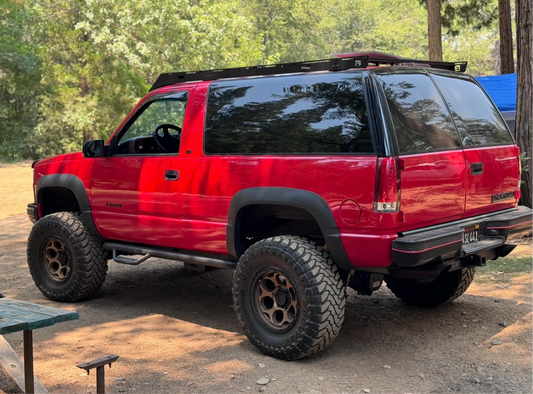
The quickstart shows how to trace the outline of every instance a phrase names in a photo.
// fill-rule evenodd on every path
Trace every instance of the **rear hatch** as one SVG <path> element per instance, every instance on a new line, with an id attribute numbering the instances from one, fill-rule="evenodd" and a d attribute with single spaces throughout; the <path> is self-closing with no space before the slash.
<path id="1" fill-rule="evenodd" d="M 473 78 L 454 73 L 430 69 L 392 67 L 374 71 L 385 97 L 395 133 L 390 136 L 397 148 L 401 184 L 399 232 L 451 221 L 515 206 L 517 202 L 516 193 L 519 177 L 518 149 L 498 110 Z"/>
<path id="2" fill-rule="evenodd" d="M 472 77 L 454 74 L 444 73 L 432 70 L 431 75 L 447 103 L 462 142 L 466 167 L 466 192 L 464 217 L 469 217 L 512 207 L 518 202 L 520 172 L 519 167 L 519 150 L 515 145 L 512 137 L 503 118 L 494 104 L 482 88 Z"/>

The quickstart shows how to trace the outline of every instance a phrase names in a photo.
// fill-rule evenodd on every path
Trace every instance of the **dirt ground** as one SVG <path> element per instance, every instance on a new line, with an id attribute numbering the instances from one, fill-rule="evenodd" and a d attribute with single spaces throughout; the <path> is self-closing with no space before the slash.
<path id="1" fill-rule="evenodd" d="M 31 224 L 26 215 L 0 211 L 0 293 L 12 298 L 78 311 L 81 319 L 34 331 L 35 374 L 51 393 L 96 393 L 95 374 L 88 375 L 75 364 L 116 353 L 120 358 L 106 373 L 107 393 L 170 393 L 176 392 L 199 393 L 326 393 L 436 393 L 455 392 L 478 393 L 532 393 L 532 274 L 485 273 L 472 285 L 464 296 L 449 305 L 430 310 L 409 306 L 398 300 L 385 288 L 368 297 L 359 296 L 350 289 L 344 325 L 338 338 L 327 350 L 302 361 L 286 362 L 264 356 L 251 345 L 240 329 L 232 308 L 231 271 L 213 270 L 202 274 L 185 271 L 182 264 L 155 259 L 134 268 L 111 263 L 106 283 L 95 299 L 75 304 L 61 304 L 46 300 L 34 285 L 27 268 L 25 247 Z M 18 353 L 22 354 L 22 333 L 13 333 L 5 336 Z M 0 371 L 0 393 L 18 392 Z M 520 245 L 512 255 L 531 257 L 531 245 Z M 269 383 L 263 387 L 256 383 L 259 378 L 269 378 Z M 0 183 L 0 196 L 4 205 L 2 187 Z"/>

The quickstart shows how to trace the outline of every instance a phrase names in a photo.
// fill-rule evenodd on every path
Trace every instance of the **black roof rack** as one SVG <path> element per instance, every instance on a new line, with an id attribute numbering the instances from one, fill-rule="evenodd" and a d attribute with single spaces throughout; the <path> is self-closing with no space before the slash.
<path id="1" fill-rule="evenodd" d="M 357 57 L 337 58 L 321 60 L 256 66 L 237 68 L 188 72 L 167 73 L 161 74 L 151 88 L 150 91 L 160 87 L 183 82 L 196 81 L 207 81 L 225 78 L 236 78 L 252 76 L 258 76 L 279 74 L 296 73 L 320 71 L 335 71 L 346 70 L 354 68 L 367 68 L 368 56 Z"/>
<path id="2" fill-rule="evenodd" d="M 405 58 L 393 59 L 379 58 L 375 58 L 369 57 L 368 64 L 369 67 L 375 66 L 396 65 L 413 66 L 428 67 L 447 70 L 459 72 L 465 72 L 467 67 L 467 61 L 455 62 L 438 62 L 434 61 L 418 60 Z"/>
<path id="3" fill-rule="evenodd" d="M 435 62 L 398 58 L 388 58 L 365 56 L 355 56 L 353 57 L 342 57 L 320 60 L 277 64 L 225 69 L 209 70 L 185 72 L 167 73 L 160 74 L 158 78 L 152 86 L 150 91 L 154 90 L 158 88 L 179 83 L 195 81 L 209 81 L 223 79 L 296 73 L 323 71 L 339 71 L 357 68 L 363 69 L 370 66 L 405 65 L 430 67 L 465 72 L 467 63 L 465 62 Z"/>

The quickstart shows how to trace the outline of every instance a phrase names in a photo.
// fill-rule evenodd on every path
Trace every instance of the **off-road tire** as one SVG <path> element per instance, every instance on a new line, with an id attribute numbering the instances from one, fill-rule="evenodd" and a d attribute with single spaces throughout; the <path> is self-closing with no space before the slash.
<path id="1" fill-rule="evenodd" d="M 442 275 L 436 279 L 429 281 L 389 277 L 385 279 L 387 286 L 396 296 L 405 302 L 412 305 L 424 307 L 435 307 L 453 301 L 462 295 L 473 281 L 475 273 L 475 268 L 467 267 L 450 272 Z"/>
<path id="2" fill-rule="evenodd" d="M 48 215 L 40 219 L 33 227 L 28 240 L 27 251 L 27 256 L 30 272 L 35 283 L 41 292 L 48 298 L 55 301 L 68 302 L 75 302 L 88 299 L 98 291 L 104 283 L 107 271 L 107 253 L 102 247 L 102 240 L 89 231 L 80 214 L 71 212 L 61 212 Z M 45 246 L 50 237 L 60 240 L 71 258 L 69 275 L 60 283 L 53 280 L 47 273 L 44 260 Z"/>
<path id="3" fill-rule="evenodd" d="M 310 240 L 300 237 L 287 235 L 264 239 L 251 246 L 241 257 L 234 273 L 233 290 L 234 308 L 241 326 L 249 340 L 260 350 L 267 355 L 286 360 L 295 360 L 311 355 L 327 347 L 338 334 L 344 319 L 346 296 L 346 286 L 329 254 Z M 285 278 L 291 283 L 298 298 L 298 310 L 292 326 L 287 332 L 275 333 L 267 329 L 254 312 L 253 297 L 254 277 L 266 269 L 272 269 L 282 272 Z"/>

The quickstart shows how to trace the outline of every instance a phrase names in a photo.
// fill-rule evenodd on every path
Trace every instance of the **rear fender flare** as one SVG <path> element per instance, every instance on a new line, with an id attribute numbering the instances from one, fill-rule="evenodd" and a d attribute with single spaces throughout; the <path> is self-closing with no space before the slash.
<path id="1" fill-rule="evenodd" d="M 325 201 L 318 194 L 308 191 L 298 189 L 279 187 L 255 187 L 241 190 L 234 195 L 230 204 L 227 228 L 227 248 L 230 255 L 237 258 L 245 251 L 239 237 L 240 227 L 240 216 L 243 208 L 249 205 L 261 204 L 280 205 L 295 207 L 303 209 L 310 213 L 318 224 L 324 236 L 328 249 L 336 264 L 340 268 L 350 271 L 354 269 L 345 251 L 340 238 L 340 233 L 332 214 L 331 210 Z"/>

